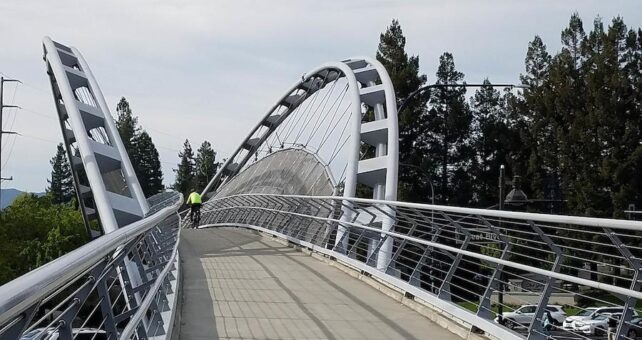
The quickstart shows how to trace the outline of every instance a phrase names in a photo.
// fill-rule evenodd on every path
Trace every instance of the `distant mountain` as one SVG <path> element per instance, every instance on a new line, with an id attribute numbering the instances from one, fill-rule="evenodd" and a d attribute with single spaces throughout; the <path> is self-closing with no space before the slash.
<path id="1" fill-rule="evenodd" d="M 15 189 L 11 188 L 9 189 L 1 189 L 0 208 L 0 209 L 4 209 L 5 207 L 10 205 L 14 200 L 17 197 L 25 192 Z M 45 195 L 44 194 L 44 193 L 34 193 L 39 196 Z"/>

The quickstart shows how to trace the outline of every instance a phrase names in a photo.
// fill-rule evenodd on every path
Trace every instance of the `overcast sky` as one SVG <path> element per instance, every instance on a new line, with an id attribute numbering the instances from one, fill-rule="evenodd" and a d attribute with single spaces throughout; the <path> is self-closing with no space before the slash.
<path id="1" fill-rule="evenodd" d="M 42 57 L 41 37 L 48 35 L 61 43 L 77 47 L 84 55 L 99 83 L 113 114 L 118 99 L 125 95 L 142 125 L 151 135 L 161 155 L 166 184 L 173 182 L 177 154 L 185 138 L 189 138 L 195 148 L 205 139 L 211 141 L 222 157 L 228 156 L 267 109 L 305 72 L 322 63 L 360 55 L 374 56 L 380 35 L 394 18 L 398 18 L 406 36 L 408 53 L 420 56 L 421 70 L 433 81 L 439 55 L 445 51 L 453 52 L 458 70 L 465 72 L 467 82 L 477 82 L 487 77 L 494 82 L 518 82 L 528 42 L 537 34 L 543 37 L 551 52 L 559 49 L 560 32 L 573 12 L 579 12 L 588 31 L 597 14 L 608 23 L 613 16 L 622 15 L 627 26 L 642 27 L 642 1 L 593 0 L 497 1 L 430 1 L 340 0 L 292 1 L 275 0 L 251 1 L 242 0 L 222 1 L 133 1 L 1 0 L 0 5 L 0 73 L 23 80 L 23 86 L 6 85 L 4 103 L 22 106 L 24 110 L 6 110 L 3 128 L 20 132 L 23 136 L 3 138 L 2 177 L 13 176 L 14 182 L 3 182 L 3 188 L 11 187 L 31 191 L 44 191 L 51 169 L 49 162 L 61 137 Z"/>

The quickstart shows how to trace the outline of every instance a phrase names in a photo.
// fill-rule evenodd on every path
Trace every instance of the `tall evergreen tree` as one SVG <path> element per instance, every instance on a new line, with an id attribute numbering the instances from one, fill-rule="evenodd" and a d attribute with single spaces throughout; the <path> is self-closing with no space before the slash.
<path id="1" fill-rule="evenodd" d="M 547 94 L 551 91 L 548 81 L 552 57 L 548 52 L 545 44 L 538 35 L 529 43 L 525 61 L 526 73 L 521 75 L 521 80 L 523 84 L 528 86 L 521 97 L 514 100 L 513 113 L 523 115 L 526 122 L 522 134 L 522 148 L 525 152 L 521 160 L 528 160 L 525 173 L 512 168 L 519 166 L 523 167 L 523 164 L 513 164 L 509 169 L 515 174 L 525 175 L 525 183 L 529 184 L 527 190 L 534 197 L 542 198 L 546 195 L 543 189 L 547 182 L 560 183 L 557 174 L 556 141 L 555 126 L 550 117 L 551 105 L 547 102 L 548 98 Z"/>
<path id="2" fill-rule="evenodd" d="M 195 162 L 195 173 L 196 189 L 201 190 L 205 188 L 218 169 L 221 164 L 216 162 L 216 152 L 214 151 L 210 142 L 204 141 L 197 151 Z"/>
<path id="3" fill-rule="evenodd" d="M 473 116 L 473 146 L 477 155 L 474 164 L 474 170 L 470 175 L 474 178 L 473 191 L 474 204 L 480 207 L 488 207 L 497 203 L 497 182 L 500 166 L 507 163 L 511 148 L 517 146 L 513 144 L 513 132 L 509 126 L 509 120 L 504 97 L 495 89 L 491 85 L 489 80 L 485 79 L 482 87 L 477 90 L 471 101 Z"/>
<path id="4" fill-rule="evenodd" d="M 179 154 L 180 162 L 177 169 L 174 169 L 176 176 L 174 185 L 174 189 L 184 194 L 184 195 L 188 194 L 191 189 L 195 189 L 195 173 L 194 154 L 191 146 L 188 140 L 186 139 L 183 145 L 183 150 Z"/>
<path id="5" fill-rule="evenodd" d="M 48 183 L 47 192 L 52 198 L 52 202 L 56 204 L 68 203 L 73 198 L 75 194 L 72 175 L 70 165 L 67 159 L 67 155 L 62 143 L 58 143 L 57 150 L 55 156 L 51 159 L 50 164 L 52 165 L 51 178 L 47 180 Z"/>
<path id="6" fill-rule="evenodd" d="M 162 182 L 163 176 L 158 152 L 149 134 L 138 125 L 138 119 L 133 113 L 127 100 L 123 97 L 117 105 L 116 110 L 118 114 L 116 124 L 118 130 L 135 172 L 145 195 L 150 196 L 163 190 L 164 188 Z"/>
<path id="7" fill-rule="evenodd" d="M 421 202 L 429 201 L 430 195 L 430 180 L 429 171 L 425 170 L 422 165 L 423 156 L 417 146 L 423 132 L 424 127 L 422 118 L 425 113 L 426 96 L 417 96 L 407 103 L 406 107 L 399 115 L 399 162 L 401 163 L 399 171 L 399 199 L 408 201 Z M 386 31 L 380 35 L 380 40 L 376 56 L 377 60 L 383 64 L 390 75 L 395 91 L 399 107 L 409 95 L 421 87 L 426 81 L 426 76 L 419 73 L 419 56 L 408 56 L 405 50 L 406 40 L 398 20 L 394 19 Z"/>
<path id="8" fill-rule="evenodd" d="M 132 156 L 133 145 L 133 141 L 135 137 L 139 132 L 138 122 L 138 118 L 135 116 L 133 114 L 129 104 L 125 97 L 122 97 L 117 105 L 116 109 L 117 115 L 116 126 L 118 130 L 123 143 L 127 152 Z M 131 161 L 134 163 L 134 160 Z"/>
<path id="9" fill-rule="evenodd" d="M 147 132 L 143 130 L 140 134 L 136 135 L 133 140 L 133 148 L 134 158 L 138 160 L 137 173 L 141 186 L 145 195 L 148 197 L 164 190 L 162 170 L 158 152 L 151 138 Z"/>
<path id="10" fill-rule="evenodd" d="M 468 172 L 472 169 L 475 158 L 472 146 L 471 130 L 472 116 L 469 106 L 465 98 L 466 89 L 462 87 L 441 87 L 431 91 L 430 109 L 424 122 L 426 126 L 426 133 L 421 140 L 421 149 L 424 149 L 428 158 L 435 166 L 435 176 L 439 182 L 435 195 L 444 203 L 463 206 L 469 206 L 472 202 L 472 179 Z M 440 63 L 436 75 L 438 84 L 457 84 L 463 82 L 464 74 L 456 70 L 453 55 L 445 52 L 440 58 Z"/>

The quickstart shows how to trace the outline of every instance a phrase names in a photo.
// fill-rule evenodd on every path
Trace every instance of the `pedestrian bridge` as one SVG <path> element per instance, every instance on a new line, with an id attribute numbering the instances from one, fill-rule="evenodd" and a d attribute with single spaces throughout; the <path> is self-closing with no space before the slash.
<path id="1" fill-rule="evenodd" d="M 460 339 L 455 335 L 430 321 L 424 316 L 414 311 L 355 277 L 359 272 L 351 272 L 332 264 L 327 258 L 312 256 L 309 252 L 298 250 L 279 240 L 251 230 L 236 228 L 221 227 L 217 228 L 183 231 L 180 248 L 183 274 L 182 304 L 180 308 L 180 339 L 244 338 L 249 339 L 424 339 L 428 334 L 437 339 Z"/>
<path id="2" fill-rule="evenodd" d="M 187 220 L 181 193 L 169 191 L 145 197 L 98 84 L 79 50 L 44 38 L 44 58 L 81 209 L 90 243 L 0 287 L 0 339 L 250 339 L 400 339 L 595 339 L 611 332 L 619 339 L 634 339 L 642 334 L 642 304 L 642 222 L 488 210 L 397 201 L 399 141 L 396 92 L 384 67 L 375 59 L 360 57 L 320 65 L 299 78 L 250 131 L 201 193 L 205 197 L 200 224 Z M 618 318 L 616 327 L 609 330 L 606 317 Z M 590 315 L 597 307 L 607 307 L 608 314 Z"/>

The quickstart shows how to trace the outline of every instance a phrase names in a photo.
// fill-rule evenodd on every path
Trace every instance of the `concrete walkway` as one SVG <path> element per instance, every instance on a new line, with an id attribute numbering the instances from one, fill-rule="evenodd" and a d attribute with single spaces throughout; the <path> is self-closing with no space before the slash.
<path id="1" fill-rule="evenodd" d="M 180 339 L 423 339 L 435 339 L 454 340 L 458 337 L 364 283 L 333 267 L 306 254 L 264 237 L 253 231 L 231 228 L 187 230 L 182 231 L 180 250 L 183 263 L 183 299 L 181 320 Z"/>

